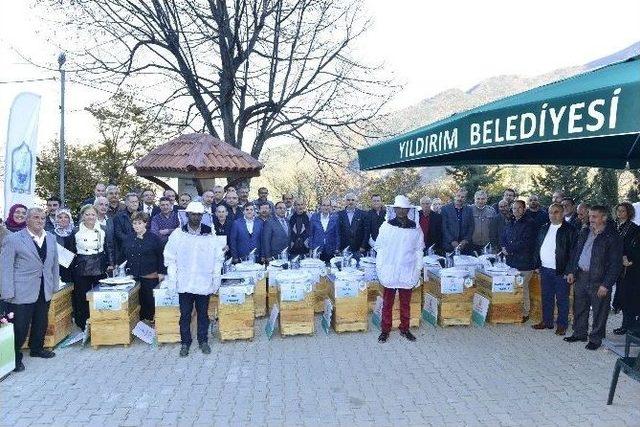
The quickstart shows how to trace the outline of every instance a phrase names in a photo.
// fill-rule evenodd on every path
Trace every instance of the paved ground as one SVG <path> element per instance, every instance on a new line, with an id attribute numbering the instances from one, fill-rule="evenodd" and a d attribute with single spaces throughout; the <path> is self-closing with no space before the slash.
<path id="1" fill-rule="evenodd" d="M 320 330 L 312 337 L 276 337 L 269 342 L 264 335 L 261 321 L 258 336 L 253 342 L 220 343 L 212 339 L 213 354 L 205 356 L 193 347 L 188 359 L 179 359 L 177 345 L 165 345 L 154 349 L 139 341 L 130 348 L 115 347 L 97 349 L 75 347 L 57 350 L 58 356 L 51 360 L 25 358 L 26 372 L 11 375 L 0 384 L 0 425 L 50 424 L 59 425 L 188 425 L 375 425 L 588 425 L 609 426 L 640 425 L 640 384 L 622 375 L 613 406 L 605 406 L 615 355 L 603 349 L 593 352 L 586 351 L 581 343 L 569 344 L 547 331 L 541 332 L 520 326 L 436 328 L 423 325 L 417 330 L 418 342 L 410 343 L 394 333 L 387 344 L 376 343 L 377 329 L 366 333 L 327 336 Z M 619 325 L 620 315 L 610 321 L 610 329 Z"/>

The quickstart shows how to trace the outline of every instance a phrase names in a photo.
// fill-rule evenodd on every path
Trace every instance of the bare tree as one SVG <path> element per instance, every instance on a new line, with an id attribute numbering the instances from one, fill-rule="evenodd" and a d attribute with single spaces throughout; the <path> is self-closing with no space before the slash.
<path id="1" fill-rule="evenodd" d="M 381 67 L 366 65 L 355 56 L 355 46 L 370 24 L 363 16 L 360 0 L 69 0 L 38 0 L 52 10 L 62 11 L 67 29 L 80 34 L 77 51 L 68 56 L 75 60 L 77 78 L 118 86 L 131 80 L 153 82 L 153 87 L 142 94 L 156 98 L 158 106 L 181 106 L 184 110 L 182 125 L 207 132 L 238 148 L 249 147 L 251 155 L 257 158 L 268 140 L 283 137 L 296 139 L 309 154 L 324 161 L 335 162 L 335 156 L 325 148 L 353 149 L 362 138 L 382 136 L 372 122 L 397 88 L 390 81 L 380 77 Z"/>

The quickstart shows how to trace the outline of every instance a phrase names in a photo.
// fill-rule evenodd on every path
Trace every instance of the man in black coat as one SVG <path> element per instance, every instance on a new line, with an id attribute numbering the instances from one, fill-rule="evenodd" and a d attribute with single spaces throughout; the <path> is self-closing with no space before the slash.
<path id="1" fill-rule="evenodd" d="M 420 200 L 421 210 L 419 214 L 419 224 L 422 230 L 425 244 L 425 250 L 434 245 L 433 249 L 435 253 L 442 254 L 442 216 L 436 212 L 431 210 L 431 206 L 432 200 L 426 196 Z"/>
<path id="2" fill-rule="evenodd" d="M 117 213 L 113 219 L 115 250 L 116 251 L 115 258 L 117 264 L 121 264 L 124 260 L 122 249 L 124 244 L 128 239 L 131 236 L 135 234 L 133 229 L 131 217 L 138 210 L 139 204 L 139 199 L 136 193 L 128 193 L 125 198 L 125 209 Z"/>
<path id="3" fill-rule="evenodd" d="M 537 330 L 553 329 L 554 323 L 554 307 L 557 301 L 558 310 L 556 335 L 565 335 L 568 326 L 569 294 L 570 286 L 567 282 L 566 275 L 571 253 L 576 239 L 577 231 L 563 220 L 563 208 L 560 204 L 554 203 L 548 209 L 549 222 L 542 226 L 538 233 L 535 256 L 536 260 L 536 267 L 540 272 L 542 296 L 542 321 L 532 327 Z"/>
<path id="4" fill-rule="evenodd" d="M 590 207 L 589 216 L 590 227 L 581 230 L 574 248 L 568 268 L 567 281 L 574 285 L 574 309 L 573 332 L 572 336 L 564 338 L 566 342 L 589 341 L 585 348 L 595 350 L 600 347 L 606 331 L 606 324 L 610 308 L 611 292 L 612 287 L 616 282 L 622 269 L 623 249 L 623 243 L 614 225 L 608 223 L 608 216 L 607 209 L 603 206 L 598 205 Z M 592 333 L 588 333 L 590 307 L 593 313 Z"/>
<path id="5" fill-rule="evenodd" d="M 366 224 L 366 213 L 356 207 L 356 196 L 352 193 L 345 194 L 345 208 L 338 212 L 338 248 L 341 251 L 347 248 L 357 256 L 366 250 L 367 239 Z"/>
<path id="6" fill-rule="evenodd" d="M 386 214 L 386 210 L 382 202 L 381 196 L 375 193 L 371 198 L 371 210 L 367 211 L 367 236 L 366 240 L 367 244 L 366 248 L 371 248 L 377 239 L 380 226 L 385 222 Z"/>

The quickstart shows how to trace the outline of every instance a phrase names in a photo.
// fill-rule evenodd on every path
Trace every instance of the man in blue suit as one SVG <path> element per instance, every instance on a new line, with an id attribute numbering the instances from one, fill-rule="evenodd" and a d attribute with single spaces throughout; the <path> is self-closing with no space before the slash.
<path id="1" fill-rule="evenodd" d="M 255 250 L 255 261 L 260 261 L 263 257 L 261 249 L 261 241 L 263 226 L 263 222 L 259 220 L 255 217 L 255 207 L 252 203 L 244 206 L 244 216 L 234 221 L 229 240 L 230 251 L 234 262 L 239 262 L 243 258 L 247 257 L 251 251 Z"/>
<path id="2" fill-rule="evenodd" d="M 367 220 L 365 212 L 356 207 L 356 196 L 352 193 L 348 193 L 345 197 L 345 207 L 342 211 L 338 212 L 338 249 L 341 251 L 347 248 L 357 256 L 365 252 L 367 241 Z"/>
<path id="3" fill-rule="evenodd" d="M 277 202 L 275 205 L 275 215 L 265 222 L 262 234 L 262 254 L 266 262 L 268 262 L 280 254 L 284 249 L 289 247 L 290 243 L 290 231 L 289 222 L 286 217 L 286 207 L 284 202 Z"/>
<path id="4" fill-rule="evenodd" d="M 327 262 L 331 259 L 338 246 L 338 237 L 337 216 L 331 213 L 331 201 L 325 198 L 320 205 L 320 212 L 313 213 L 310 220 L 310 248 L 313 249 L 320 247 L 320 259 Z"/>
<path id="5" fill-rule="evenodd" d="M 469 254 L 472 249 L 471 241 L 474 229 L 474 219 L 472 210 L 469 206 L 465 204 L 465 190 L 458 190 L 455 195 L 453 203 L 448 204 L 443 207 L 441 211 L 442 221 L 443 247 L 445 251 L 450 252 L 454 250 L 459 245 L 461 253 Z"/>

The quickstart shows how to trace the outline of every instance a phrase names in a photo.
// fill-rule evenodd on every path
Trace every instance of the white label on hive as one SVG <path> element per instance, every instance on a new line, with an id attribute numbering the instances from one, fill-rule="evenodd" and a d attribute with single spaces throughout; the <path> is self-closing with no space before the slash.
<path id="1" fill-rule="evenodd" d="M 497 293 L 513 293 L 514 287 L 514 280 L 515 280 L 514 276 L 506 275 L 501 276 L 492 276 L 492 292 Z"/>
<path id="2" fill-rule="evenodd" d="M 229 286 L 227 287 L 221 287 L 219 290 L 219 300 L 221 304 L 243 304 L 245 301 L 246 290 L 244 286 Z"/>
<path id="3" fill-rule="evenodd" d="M 452 294 L 463 293 L 465 279 L 461 277 L 441 277 L 441 294 Z"/>
<path id="4" fill-rule="evenodd" d="M 349 282 L 339 281 L 335 283 L 335 298 L 344 298 L 357 297 L 360 287 L 358 282 Z"/>
<path id="5" fill-rule="evenodd" d="M 297 286 L 293 283 L 281 283 L 280 289 L 281 301 L 288 302 L 302 301 L 305 297 L 305 287 L 301 286 Z"/>
<path id="6" fill-rule="evenodd" d="M 179 306 L 179 300 L 178 293 L 165 288 L 161 288 L 157 289 L 154 289 L 154 299 L 156 307 Z"/>
<path id="7" fill-rule="evenodd" d="M 122 306 L 122 297 L 119 292 L 93 292 L 93 304 L 95 310 L 101 310 L 116 311 L 121 310 Z"/>

